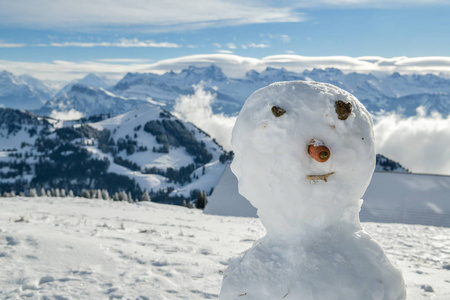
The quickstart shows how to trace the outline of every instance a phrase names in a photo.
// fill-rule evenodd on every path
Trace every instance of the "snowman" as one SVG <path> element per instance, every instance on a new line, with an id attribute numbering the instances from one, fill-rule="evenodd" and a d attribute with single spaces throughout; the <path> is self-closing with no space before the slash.
<path id="1" fill-rule="evenodd" d="M 231 167 L 239 181 L 239 192 L 257 208 L 260 220 L 268 233 L 240 257 L 231 260 L 225 273 L 219 299 L 262 300 L 288 299 L 305 300 L 365 300 L 378 299 L 389 300 L 406 299 L 405 285 L 400 271 L 391 264 L 380 245 L 371 238 L 361 227 L 359 215 L 363 195 L 371 179 L 375 165 L 374 141 L 371 116 L 365 108 L 353 95 L 332 85 L 314 82 L 295 81 L 274 83 L 257 91 L 248 98 L 239 115 L 233 130 L 232 141 L 235 157 Z"/>

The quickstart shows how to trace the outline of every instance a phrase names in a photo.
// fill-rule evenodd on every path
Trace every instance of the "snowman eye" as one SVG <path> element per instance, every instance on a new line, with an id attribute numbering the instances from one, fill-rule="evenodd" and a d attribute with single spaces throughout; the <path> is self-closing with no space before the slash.
<path id="1" fill-rule="evenodd" d="M 350 102 L 348 103 L 343 102 L 342 100 L 339 100 L 335 102 L 335 110 L 340 120 L 346 120 L 351 113 L 352 111 L 352 106 Z"/>
<path id="2" fill-rule="evenodd" d="M 286 110 L 277 106 L 273 106 L 271 110 L 275 117 L 277 117 L 277 118 L 285 114 L 286 112 Z"/>

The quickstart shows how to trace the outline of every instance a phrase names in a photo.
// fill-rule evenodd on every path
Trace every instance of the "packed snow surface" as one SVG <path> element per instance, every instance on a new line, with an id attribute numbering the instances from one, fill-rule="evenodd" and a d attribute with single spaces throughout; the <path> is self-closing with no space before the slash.
<path id="1" fill-rule="evenodd" d="M 229 257 L 235 256 L 247 249 L 266 233 L 258 219 L 204 215 L 200 210 L 152 203 L 135 204 L 78 198 L 32 198 L 0 198 L 0 299 L 115 299 L 190 299 L 218 299 L 222 277 Z M 389 259 L 396 262 L 403 271 L 408 290 L 408 300 L 431 299 L 443 300 L 450 299 L 450 228 L 415 225 L 363 223 L 363 227 L 383 246 Z M 297 299 L 288 294 L 285 299 Z"/>
<path id="2" fill-rule="evenodd" d="M 239 192 L 256 207 L 261 221 L 267 230 L 267 235 L 256 243 L 245 253 L 231 262 L 225 273 L 220 296 L 221 300 L 242 299 L 281 299 L 289 296 L 293 299 L 313 300 L 352 299 L 400 300 L 407 298 L 402 273 L 390 263 L 383 250 L 362 228 L 359 221 L 360 200 L 371 179 L 375 166 L 374 142 L 371 116 L 362 104 L 351 94 L 333 85 L 314 82 L 292 81 L 275 83 L 257 91 L 247 99 L 238 117 L 233 131 L 232 142 L 235 157 L 231 166 L 239 181 Z M 308 154 L 310 148 L 320 147 L 320 157 Z"/>

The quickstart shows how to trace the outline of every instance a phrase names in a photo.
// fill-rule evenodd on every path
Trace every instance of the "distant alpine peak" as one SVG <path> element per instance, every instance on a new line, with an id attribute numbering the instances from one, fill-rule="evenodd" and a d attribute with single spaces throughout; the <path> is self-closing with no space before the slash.
<path id="1" fill-rule="evenodd" d="M 227 77 L 223 72 L 221 68 L 213 64 L 209 65 L 211 66 L 205 67 L 197 67 L 192 65 L 188 66 L 188 68 L 181 71 L 181 74 L 184 74 L 188 76 L 200 76 L 213 79 L 218 81 L 222 81 L 226 79 Z"/>
<path id="2" fill-rule="evenodd" d="M 83 84 L 78 83 L 76 84 L 75 84 L 71 87 L 70 92 L 75 92 L 87 94 L 91 94 L 92 95 L 98 91 L 98 89 L 96 89 L 93 87 Z"/>
<path id="3" fill-rule="evenodd" d="M 84 77 L 76 82 L 78 84 L 82 84 L 87 85 L 93 87 L 98 87 L 96 88 L 103 87 L 103 88 L 107 87 L 107 85 L 103 79 L 92 73 L 89 73 Z"/>
<path id="4" fill-rule="evenodd" d="M 310 71 L 306 70 L 302 74 L 309 75 L 328 74 L 336 76 L 337 75 L 343 75 L 343 73 L 340 69 L 334 68 L 328 68 L 322 69 L 314 68 L 314 69 Z"/>
<path id="5" fill-rule="evenodd" d="M 5 70 L 4 69 L 1 73 L 0 71 L 0 81 L 2 82 L 6 82 L 14 84 L 25 84 L 19 78 L 12 73 Z"/>
<path id="6" fill-rule="evenodd" d="M 10 77 L 14 76 L 13 74 L 5 70 L 2 70 L 0 73 L 0 77 Z"/>

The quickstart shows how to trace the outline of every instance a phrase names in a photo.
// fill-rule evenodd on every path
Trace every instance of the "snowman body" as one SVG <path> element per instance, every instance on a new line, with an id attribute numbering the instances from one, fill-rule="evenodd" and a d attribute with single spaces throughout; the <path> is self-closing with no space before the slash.
<path id="1" fill-rule="evenodd" d="M 220 296 L 221 300 L 236 299 L 285 299 L 320 300 L 345 299 L 366 300 L 377 299 L 390 300 L 405 299 L 406 293 L 401 273 L 389 262 L 383 250 L 362 228 L 359 221 L 359 212 L 362 202 L 361 198 L 370 182 L 375 165 L 374 141 L 371 116 L 359 101 L 352 95 L 332 85 L 314 82 L 293 81 L 276 83 L 257 91 L 247 99 L 240 113 L 233 131 L 232 142 L 235 157 L 231 167 L 239 181 L 239 192 L 256 207 L 261 221 L 268 233 L 240 258 L 232 259 L 225 273 Z M 310 148 L 326 147 L 328 154 L 321 159 L 310 152 Z"/>

